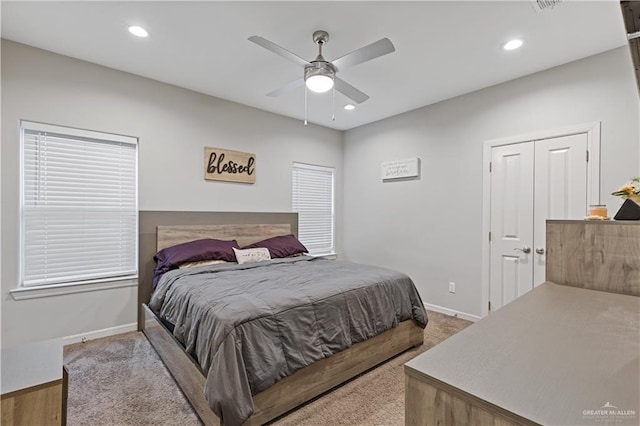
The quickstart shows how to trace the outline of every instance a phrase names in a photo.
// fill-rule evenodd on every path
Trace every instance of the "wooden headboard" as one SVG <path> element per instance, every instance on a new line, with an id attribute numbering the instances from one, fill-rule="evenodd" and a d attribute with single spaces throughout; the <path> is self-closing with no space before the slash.
<path id="1" fill-rule="evenodd" d="M 220 212 L 190 212 L 168 211 L 139 211 L 138 289 L 138 324 L 140 330 L 144 316 L 140 304 L 149 302 L 151 296 L 154 264 L 153 257 L 158 250 L 173 245 L 202 238 L 235 239 L 242 246 L 274 236 L 288 234 L 298 235 L 298 213 Z"/>
<path id="2" fill-rule="evenodd" d="M 291 224 L 288 223 L 284 224 L 236 224 L 214 225 L 183 225 L 161 226 L 157 226 L 157 234 L 156 251 L 179 244 L 200 239 L 209 238 L 224 240 L 236 240 L 241 247 L 269 238 L 277 236 L 291 234 Z"/>

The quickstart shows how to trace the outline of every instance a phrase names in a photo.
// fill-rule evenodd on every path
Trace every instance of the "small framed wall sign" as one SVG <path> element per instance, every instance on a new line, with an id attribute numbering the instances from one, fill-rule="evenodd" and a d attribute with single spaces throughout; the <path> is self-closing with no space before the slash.
<path id="1" fill-rule="evenodd" d="M 388 161 L 381 164 L 382 174 L 382 181 L 397 179 L 415 178 L 419 177 L 420 171 L 420 159 L 418 157 L 401 160 Z"/>
<path id="2" fill-rule="evenodd" d="M 251 184 L 255 183 L 256 158 L 255 154 L 217 148 L 211 147 L 205 147 L 205 172 L 204 176 L 205 180 L 225 181 L 232 182 L 247 183 Z"/>

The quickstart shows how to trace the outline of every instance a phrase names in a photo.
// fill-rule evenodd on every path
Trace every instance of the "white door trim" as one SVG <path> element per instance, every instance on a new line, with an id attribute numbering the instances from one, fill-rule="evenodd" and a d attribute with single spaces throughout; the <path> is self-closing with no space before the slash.
<path id="1" fill-rule="evenodd" d="M 491 205 L 490 194 L 490 171 L 491 151 L 493 147 L 565 136 L 576 134 L 587 133 L 587 144 L 590 157 L 587 168 L 587 204 L 600 204 L 600 140 L 601 122 L 591 122 L 548 130 L 544 130 L 513 136 L 484 141 L 483 152 L 483 187 L 482 220 L 482 293 L 481 317 L 485 317 L 488 313 L 490 274 L 490 245 L 489 241 L 490 223 L 490 209 Z"/>

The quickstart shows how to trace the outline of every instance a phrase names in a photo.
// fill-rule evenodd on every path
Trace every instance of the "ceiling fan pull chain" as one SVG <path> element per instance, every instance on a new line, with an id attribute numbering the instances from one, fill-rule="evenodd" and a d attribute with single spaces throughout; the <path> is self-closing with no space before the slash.
<path id="1" fill-rule="evenodd" d="M 304 93 L 304 125 L 307 126 L 307 111 L 308 107 L 307 102 L 308 104 L 307 97 L 308 97 L 307 94 L 308 91 L 306 86 L 305 84 Z"/>
<path id="2" fill-rule="evenodd" d="M 335 121 L 335 84 L 333 85 L 332 94 L 332 121 Z"/>

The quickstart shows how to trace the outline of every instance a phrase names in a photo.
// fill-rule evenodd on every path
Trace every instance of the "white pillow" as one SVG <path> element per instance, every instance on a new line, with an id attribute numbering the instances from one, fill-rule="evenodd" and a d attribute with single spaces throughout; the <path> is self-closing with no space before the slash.
<path id="1" fill-rule="evenodd" d="M 188 268 L 199 267 L 201 266 L 216 265 L 218 264 L 231 263 L 223 260 L 202 260 L 204 261 L 200 261 L 188 262 L 184 263 L 179 266 L 179 269 Z"/>
<path id="2" fill-rule="evenodd" d="M 270 251 L 266 248 L 256 248 L 240 250 L 235 248 L 233 248 L 238 264 L 250 263 L 271 260 Z"/>

